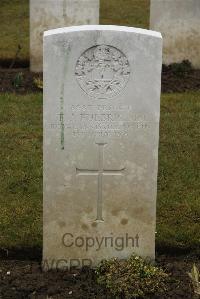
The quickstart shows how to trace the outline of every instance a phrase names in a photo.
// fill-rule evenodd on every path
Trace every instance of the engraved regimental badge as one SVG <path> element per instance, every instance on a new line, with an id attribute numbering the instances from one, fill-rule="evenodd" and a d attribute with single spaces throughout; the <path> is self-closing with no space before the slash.
<path id="1" fill-rule="evenodd" d="M 78 82 L 81 88 L 92 98 L 105 99 L 113 98 L 115 96 L 125 87 L 128 81 L 130 74 L 130 68 L 128 60 L 122 52 L 116 48 L 108 45 L 98 45 L 88 49 L 81 55 L 76 64 L 75 73 Z"/>

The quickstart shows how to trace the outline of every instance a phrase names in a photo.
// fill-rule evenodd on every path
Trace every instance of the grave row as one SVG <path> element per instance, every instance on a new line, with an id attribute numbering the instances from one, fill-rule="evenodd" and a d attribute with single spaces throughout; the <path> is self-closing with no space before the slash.
<path id="1" fill-rule="evenodd" d="M 200 11 L 200 0 L 151 0 L 150 9 L 150 29 L 160 32 L 163 37 L 163 63 L 168 64 L 185 60 L 189 60 L 195 68 L 200 68 Z M 30 59 L 31 71 L 36 72 L 43 72 L 42 59 L 42 44 L 43 32 L 46 30 L 77 25 L 94 25 L 99 24 L 99 14 L 100 0 L 30 0 Z"/>

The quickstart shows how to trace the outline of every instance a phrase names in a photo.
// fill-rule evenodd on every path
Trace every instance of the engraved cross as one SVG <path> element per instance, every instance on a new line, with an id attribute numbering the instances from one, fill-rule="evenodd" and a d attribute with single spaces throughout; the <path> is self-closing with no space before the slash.
<path id="1" fill-rule="evenodd" d="M 102 198 L 103 180 L 103 176 L 108 176 L 123 175 L 125 168 L 120 169 L 116 170 L 114 169 L 110 170 L 104 169 L 104 165 L 103 167 L 104 161 L 104 146 L 108 143 L 96 143 L 98 146 L 98 152 L 99 150 L 98 157 L 98 169 L 91 169 L 93 170 L 88 169 L 84 169 L 76 168 L 76 175 L 80 176 L 83 175 L 94 175 L 98 177 L 98 184 L 97 203 L 97 216 L 96 221 L 105 221 L 103 220 L 102 209 Z"/>

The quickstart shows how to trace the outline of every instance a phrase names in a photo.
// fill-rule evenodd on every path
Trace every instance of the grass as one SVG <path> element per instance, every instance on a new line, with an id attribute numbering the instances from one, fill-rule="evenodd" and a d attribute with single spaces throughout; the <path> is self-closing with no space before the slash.
<path id="1" fill-rule="evenodd" d="M 100 24 L 106 24 L 130 26 L 144 28 L 149 28 L 149 14 L 150 0 L 100 0 Z"/>
<path id="2" fill-rule="evenodd" d="M 0 60 L 10 59 L 9 60 L 14 58 L 16 54 L 19 44 L 22 48 L 18 56 L 20 60 L 29 60 L 29 0 L 1 0 L 0 18 L 1 22 L 0 41 Z M 100 0 L 100 24 L 111 24 L 133 26 L 137 27 L 148 28 L 149 18 L 149 0 Z"/>
<path id="3" fill-rule="evenodd" d="M 17 96 L 13 94 L 0 95 L 0 161 L 1 159 L 0 168 L 1 172 L 0 183 L 0 200 L 1 204 L 0 209 L 0 247 L 5 248 L 14 246 L 19 247 L 36 246 L 41 245 L 42 209 L 42 94 L 23 96 Z"/>
<path id="4" fill-rule="evenodd" d="M 177 94 L 163 95 L 161 109 L 160 134 L 159 166 L 158 181 L 158 195 L 157 218 L 157 244 L 159 247 L 186 248 L 200 251 L 200 199 L 199 176 L 199 171 L 198 166 L 200 162 L 199 150 L 200 106 L 200 93 L 186 93 L 184 94 Z"/>
<path id="5" fill-rule="evenodd" d="M 1 22 L 0 39 L 0 60 L 7 59 L 13 59 L 15 56 L 19 45 L 22 47 L 18 56 L 20 60 L 29 60 L 29 0 L 1 0 L 0 18 Z"/>
<path id="6" fill-rule="evenodd" d="M 0 94 L 0 161 L 1 172 L 0 193 L 0 211 L 1 215 L 0 224 L 0 248 L 42 247 L 42 241 L 42 93 L 26 95 Z M 157 247 L 162 248 L 188 249 L 200 253 L 200 208 L 198 178 L 198 169 L 199 157 L 198 153 L 199 109 L 200 93 L 186 93 L 184 94 L 168 94 L 162 95 L 161 108 L 160 137 L 159 160 L 158 191 L 157 222 Z"/>

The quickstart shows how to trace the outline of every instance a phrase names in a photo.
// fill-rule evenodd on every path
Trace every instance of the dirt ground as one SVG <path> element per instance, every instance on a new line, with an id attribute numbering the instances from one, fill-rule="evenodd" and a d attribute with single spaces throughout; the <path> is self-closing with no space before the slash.
<path id="1" fill-rule="evenodd" d="M 106 290 L 97 284 L 94 270 L 88 269 L 66 271 L 60 272 L 56 271 L 42 272 L 39 261 L 2 260 L 0 262 L 0 299 L 50 299 L 78 298 L 85 299 L 115 299 Z M 185 256 L 175 257 L 161 255 L 157 257 L 156 263 L 164 269 L 169 275 L 169 280 L 167 284 L 167 290 L 165 294 L 156 294 L 152 297 L 147 297 L 145 298 L 158 299 L 180 299 L 178 298 L 190 299 L 194 298 L 191 283 L 187 273 L 190 271 L 194 262 L 200 267 L 200 261 L 195 257 L 189 257 Z"/>
<path id="2" fill-rule="evenodd" d="M 173 64 L 169 66 L 163 65 L 162 72 L 162 92 L 167 93 L 177 92 L 196 91 L 200 90 L 200 70 L 193 69 L 188 61 L 185 61 L 180 64 Z M 26 93 L 41 91 L 34 82 L 38 78 L 42 81 L 42 74 L 40 73 L 35 74 L 30 72 L 28 67 L 24 68 L 14 68 L 10 69 L 8 68 L 0 67 L 0 92 L 13 92 L 21 94 L 28 94 Z"/>

